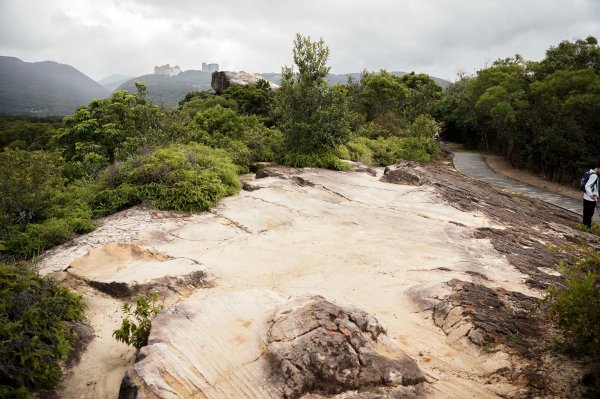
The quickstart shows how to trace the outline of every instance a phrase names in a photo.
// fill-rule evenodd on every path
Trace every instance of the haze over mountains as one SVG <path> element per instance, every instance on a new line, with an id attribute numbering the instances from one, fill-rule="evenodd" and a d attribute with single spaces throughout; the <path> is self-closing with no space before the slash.
<path id="1" fill-rule="evenodd" d="M 71 66 L 50 61 L 29 63 L 14 57 L 0 56 L 0 113 L 4 114 L 51 115 L 66 115 L 72 113 L 78 106 L 86 104 L 94 98 L 103 98 L 110 95 L 110 91 L 81 72 Z"/>
<path id="2" fill-rule="evenodd" d="M 183 99 L 188 92 L 193 91 L 211 90 L 211 73 L 198 70 L 187 70 L 175 76 L 149 74 L 137 77 L 115 74 L 96 82 L 72 66 L 49 61 L 29 63 L 14 57 L 0 56 L 0 114 L 19 115 L 69 115 L 79 106 L 88 104 L 93 98 L 105 98 L 116 90 L 136 91 L 134 81 L 144 82 L 148 88 L 148 97 L 158 104 L 177 107 L 179 101 Z M 346 83 L 348 74 L 356 79 L 360 79 L 360 73 L 330 74 L 327 78 L 330 83 Z M 261 76 L 274 83 L 279 84 L 281 79 L 281 73 L 262 73 Z M 431 77 L 445 89 L 450 82 L 438 78 Z M 390 72 L 402 76 L 406 72 Z"/>

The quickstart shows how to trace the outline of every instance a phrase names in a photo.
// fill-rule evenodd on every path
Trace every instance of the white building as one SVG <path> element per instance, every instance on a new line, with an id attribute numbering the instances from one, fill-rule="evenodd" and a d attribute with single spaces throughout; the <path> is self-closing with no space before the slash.
<path id="1" fill-rule="evenodd" d="M 178 75 L 182 72 L 180 67 L 179 66 L 175 66 L 171 67 L 169 63 L 165 65 L 159 66 L 155 66 L 154 69 L 154 74 L 161 75 L 173 76 Z"/>
<path id="2" fill-rule="evenodd" d="M 212 63 L 206 64 L 208 63 L 204 62 L 202 64 L 202 71 L 205 72 L 210 72 L 210 73 L 219 71 L 219 65 L 216 63 Z"/>

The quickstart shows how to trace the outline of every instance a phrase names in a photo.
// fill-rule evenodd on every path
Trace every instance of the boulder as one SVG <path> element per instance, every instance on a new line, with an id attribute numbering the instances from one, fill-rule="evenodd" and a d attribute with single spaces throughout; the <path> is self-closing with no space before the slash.
<path id="1" fill-rule="evenodd" d="M 266 80 L 262 76 L 242 71 L 238 72 L 228 71 L 222 71 L 218 72 L 213 72 L 212 77 L 211 86 L 217 94 L 220 94 L 228 88 L 233 85 L 243 86 L 256 84 L 260 80 Z M 271 82 L 269 82 L 271 90 L 275 90 L 279 88 L 279 86 Z"/>
<path id="2" fill-rule="evenodd" d="M 307 393 L 309 398 L 312 393 L 338 394 L 346 391 L 380 387 L 399 388 L 403 391 L 402 387 L 415 386 L 407 391 L 417 394 L 418 389 L 417 385 L 424 381 L 424 376 L 414 360 L 409 357 L 386 336 L 384 328 L 374 317 L 363 311 L 352 307 L 341 307 L 319 296 L 310 296 L 293 301 L 279 309 L 268 332 L 267 353 L 274 378 L 278 379 L 285 399 L 296 399 Z M 353 398 L 390 397 L 395 396 L 371 396 L 364 393 L 356 392 L 349 396 Z"/>
<path id="3" fill-rule="evenodd" d="M 382 176 L 381 181 L 392 183 L 419 186 L 430 184 L 432 180 L 429 172 L 419 164 L 417 162 L 409 161 L 404 161 L 404 162 L 386 167 L 384 171 L 384 175 Z"/>

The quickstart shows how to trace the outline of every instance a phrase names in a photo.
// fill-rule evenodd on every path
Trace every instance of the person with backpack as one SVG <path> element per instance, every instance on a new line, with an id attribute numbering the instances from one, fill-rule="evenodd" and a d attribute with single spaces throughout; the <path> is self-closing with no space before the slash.
<path id="1" fill-rule="evenodd" d="M 581 181 L 580 189 L 583 193 L 583 224 L 589 228 L 592 226 L 592 219 L 599 195 L 599 183 L 600 179 L 598 174 L 600 173 L 600 161 L 595 163 L 595 168 L 588 171 L 584 176 Z"/>

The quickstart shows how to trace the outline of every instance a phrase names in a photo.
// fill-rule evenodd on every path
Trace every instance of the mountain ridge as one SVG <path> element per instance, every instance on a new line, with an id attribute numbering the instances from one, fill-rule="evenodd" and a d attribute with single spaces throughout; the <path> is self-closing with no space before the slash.
<path id="1" fill-rule="evenodd" d="M 0 114 L 21 115 L 67 115 L 75 111 L 78 106 L 85 105 L 95 98 L 103 98 L 110 95 L 110 91 L 71 65 L 63 64 L 54 61 L 26 62 L 16 57 L 8 56 L 0 56 Z"/>

